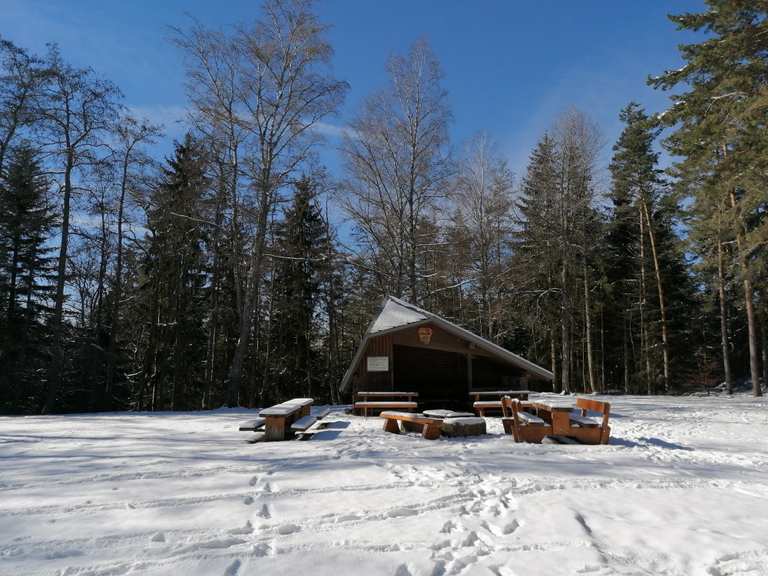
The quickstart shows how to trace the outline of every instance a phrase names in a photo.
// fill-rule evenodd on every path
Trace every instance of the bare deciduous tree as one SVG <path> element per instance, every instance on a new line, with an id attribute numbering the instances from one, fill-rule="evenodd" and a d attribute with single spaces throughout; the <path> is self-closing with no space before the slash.
<path id="1" fill-rule="evenodd" d="M 120 91 L 112 83 L 99 78 L 89 69 L 76 69 L 63 61 L 57 48 L 53 46 L 48 54 L 46 65 L 49 71 L 47 80 L 39 94 L 36 106 L 48 136 L 45 147 L 56 159 L 62 181 L 60 185 L 62 208 L 61 228 L 53 321 L 55 348 L 44 411 L 48 412 L 53 409 L 64 360 L 61 342 L 71 215 L 73 196 L 78 189 L 76 178 L 84 173 L 106 154 L 107 148 L 106 137 L 113 127 L 117 111 L 116 101 L 121 97 Z"/>
<path id="2" fill-rule="evenodd" d="M 363 244 L 374 254 L 376 271 L 382 291 L 401 296 L 407 291 L 413 303 L 419 301 L 419 279 L 417 269 L 420 225 L 438 199 L 445 196 L 446 179 L 450 172 L 446 149 L 448 138 L 447 128 L 451 117 L 441 83 L 442 74 L 438 61 L 426 42 L 420 41 L 413 46 L 407 55 L 392 58 L 389 63 L 390 86 L 368 98 L 344 138 L 343 151 L 347 173 L 345 207 L 357 226 Z"/>

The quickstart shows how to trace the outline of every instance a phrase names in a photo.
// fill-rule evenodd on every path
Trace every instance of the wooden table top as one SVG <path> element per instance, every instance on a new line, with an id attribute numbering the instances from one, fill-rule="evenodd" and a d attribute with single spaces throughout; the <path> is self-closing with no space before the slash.
<path id="1" fill-rule="evenodd" d="M 313 404 L 314 400 L 311 398 L 296 398 L 277 405 L 261 410 L 259 414 L 261 416 L 287 416 L 302 409 L 305 406 Z"/>
<path id="2" fill-rule="evenodd" d="M 570 412 L 575 408 L 575 404 L 571 402 L 560 400 L 536 400 L 527 402 L 527 404 L 539 408 L 550 411 L 559 411 Z"/>

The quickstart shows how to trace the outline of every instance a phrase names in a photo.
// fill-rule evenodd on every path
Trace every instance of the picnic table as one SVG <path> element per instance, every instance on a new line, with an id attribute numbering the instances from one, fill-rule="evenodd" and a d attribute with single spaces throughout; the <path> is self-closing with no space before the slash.
<path id="1" fill-rule="evenodd" d="M 311 406 L 313 403 L 313 398 L 296 398 L 264 409 L 260 411 L 259 416 L 265 419 L 265 440 L 285 440 L 292 434 L 291 425 L 298 420 L 309 415 Z"/>
<path id="2" fill-rule="evenodd" d="M 570 438 L 586 444 L 607 444 L 611 430 L 608 425 L 610 410 L 610 403 L 579 397 L 575 403 L 571 401 L 555 399 L 550 400 L 542 399 L 520 403 L 524 409 L 531 409 L 551 427 L 551 435 L 555 437 Z M 602 416 L 602 421 L 600 422 L 586 416 L 589 411 L 596 412 Z M 574 410 L 579 410 L 581 415 L 573 415 Z"/>
<path id="3" fill-rule="evenodd" d="M 523 403 L 523 408 L 534 408 L 538 416 L 542 417 L 552 425 L 552 435 L 567 435 L 571 428 L 570 421 L 570 416 L 575 407 L 572 402 L 557 400 L 538 400 Z"/>

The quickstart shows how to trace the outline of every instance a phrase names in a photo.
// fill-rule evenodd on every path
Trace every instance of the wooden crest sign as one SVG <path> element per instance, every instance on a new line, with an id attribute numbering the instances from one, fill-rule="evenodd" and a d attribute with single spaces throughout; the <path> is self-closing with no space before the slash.
<path id="1" fill-rule="evenodd" d="M 418 327 L 418 337 L 421 343 L 428 345 L 430 344 L 433 332 L 432 328 L 426 326 Z"/>

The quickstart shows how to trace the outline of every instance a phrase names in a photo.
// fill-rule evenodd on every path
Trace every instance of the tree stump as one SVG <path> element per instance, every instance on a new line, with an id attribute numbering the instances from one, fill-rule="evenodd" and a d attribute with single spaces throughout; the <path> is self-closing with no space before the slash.
<path id="1" fill-rule="evenodd" d="M 451 437 L 466 436 L 486 435 L 486 424 L 484 419 L 479 417 L 460 417 L 458 418 L 447 418 L 443 421 L 441 429 L 443 435 Z"/>

